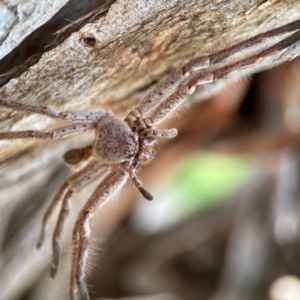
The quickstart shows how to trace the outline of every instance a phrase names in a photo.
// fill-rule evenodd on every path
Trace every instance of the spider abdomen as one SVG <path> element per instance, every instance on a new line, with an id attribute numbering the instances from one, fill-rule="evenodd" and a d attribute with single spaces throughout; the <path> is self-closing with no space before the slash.
<path id="1" fill-rule="evenodd" d="M 111 114 L 107 114 L 106 116 L 102 118 L 97 124 L 94 143 L 93 144 L 93 156 L 97 159 L 105 163 L 120 163 L 130 159 L 135 156 L 138 150 L 138 134 L 131 131 L 128 125 Z"/>

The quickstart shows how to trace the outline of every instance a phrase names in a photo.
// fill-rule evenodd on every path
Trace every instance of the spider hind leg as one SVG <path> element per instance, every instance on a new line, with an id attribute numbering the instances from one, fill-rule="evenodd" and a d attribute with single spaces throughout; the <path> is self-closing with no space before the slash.
<path id="1" fill-rule="evenodd" d="M 76 293 L 78 292 L 82 300 L 88 300 L 89 299 L 88 291 L 84 282 L 85 270 L 84 270 L 88 254 L 88 246 L 90 238 L 90 232 L 89 221 L 96 211 L 97 211 L 117 193 L 127 180 L 128 176 L 128 172 L 125 168 L 112 168 L 96 189 L 79 214 L 73 230 L 73 244 L 72 267 L 70 286 L 70 295 L 71 299 L 76 299 Z"/>

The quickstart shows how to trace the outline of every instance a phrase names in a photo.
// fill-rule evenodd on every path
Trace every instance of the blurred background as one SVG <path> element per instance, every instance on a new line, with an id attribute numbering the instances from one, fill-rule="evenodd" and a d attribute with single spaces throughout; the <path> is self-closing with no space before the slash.
<path id="1" fill-rule="evenodd" d="M 300 58 L 240 81 L 230 83 L 211 99 L 197 102 L 197 95 L 192 105 L 164 123 L 162 127 L 178 127 L 179 136 L 172 141 L 159 144 L 159 150 L 154 162 L 142 170 L 141 177 L 145 185 L 156 198 L 151 202 L 143 199 L 129 181 L 108 207 L 95 216 L 92 222 L 92 239 L 87 280 L 92 299 L 199 300 L 249 300 L 295 300 L 300 299 L 299 224 L 299 172 L 300 82 Z M 74 200 L 75 208 L 64 237 L 63 264 L 55 281 L 48 280 L 48 270 L 51 257 L 50 242 L 46 244 L 41 252 L 34 250 L 43 211 L 47 205 L 39 200 L 40 195 L 50 197 L 70 171 L 59 162 L 48 168 L 44 175 L 35 175 L 41 182 L 32 193 L 13 207 L 6 217 L 6 226 L 2 227 L 1 299 L 65 299 L 67 294 L 70 245 L 70 230 L 78 211 L 97 183 L 80 193 Z M 112 108 L 115 112 L 124 108 L 117 106 Z M 47 234 L 51 235 L 51 226 Z"/>

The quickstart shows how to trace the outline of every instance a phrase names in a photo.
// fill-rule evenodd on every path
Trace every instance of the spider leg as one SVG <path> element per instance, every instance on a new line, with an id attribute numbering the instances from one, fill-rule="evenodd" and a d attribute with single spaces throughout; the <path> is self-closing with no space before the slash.
<path id="1" fill-rule="evenodd" d="M 294 31 L 300 28 L 300 20 L 295 21 L 269 31 L 262 33 L 251 38 L 212 54 L 199 57 L 193 60 L 185 65 L 171 76 L 167 78 L 160 83 L 128 114 L 125 120 L 132 124 L 137 119 L 144 117 L 156 107 L 164 101 L 169 95 L 173 93 L 180 84 L 193 72 L 206 68 L 231 56 L 258 44 L 271 37 Z"/>
<path id="2" fill-rule="evenodd" d="M 57 272 L 60 262 L 60 249 L 59 244 L 62 231 L 65 221 L 69 213 L 71 206 L 71 198 L 85 186 L 89 184 L 103 174 L 103 171 L 107 169 L 107 166 L 100 163 L 94 160 L 92 160 L 88 165 L 73 177 L 71 183 L 69 180 L 69 187 L 63 199 L 60 212 L 57 221 L 52 238 L 52 245 L 53 255 L 51 267 L 50 272 L 50 277 L 54 278 Z"/>
<path id="3" fill-rule="evenodd" d="M 171 113 L 175 110 L 195 91 L 196 86 L 202 85 L 204 84 L 213 82 L 219 79 L 224 78 L 250 65 L 254 64 L 263 58 L 273 54 L 282 50 L 292 45 L 300 40 L 300 31 L 297 32 L 279 42 L 268 48 L 258 53 L 223 67 L 217 68 L 213 70 L 206 70 L 199 74 L 197 74 L 190 80 L 186 83 L 181 86 L 154 110 L 151 115 L 147 118 L 140 120 L 140 124 L 144 123 L 144 128 L 153 126 L 159 123 L 167 117 Z"/>
<path id="4" fill-rule="evenodd" d="M 70 291 L 71 299 L 76 299 L 76 291 L 77 288 L 82 300 L 88 300 L 89 297 L 87 289 L 83 281 L 84 277 L 84 270 L 88 253 L 88 247 L 90 235 L 89 221 L 93 214 L 103 206 L 125 183 L 128 177 L 128 172 L 123 168 L 116 168 L 111 170 L 97 188 L 91 197 L 80 212 L 74 227 L 73 234 L 73 251 L 72 268 L 70 284 Z"/>
<path id="5" fill-rule="evenodd" d="M 158 130 L 150 128 L 148 130 L 148 128 L 144 130 L 145 134 L 147 131 L 147 136 L 150 137 L 154 137 L 170 139 L 176 137 L 178 132 L 176 128 L 169 129 L 163 130 Z"/>
<path id="6" fill-rule="evenodd" d="M 65 126 L 46 132 L 34 130 L 19 131 L 11 132 L 0 132 L 0 139 L 15 139 L 28 138 L 49 139 L 55 139 L 60 138 L 79 132 L 83 132 L 87 130 L 90 130 L 95 128 L 95 123 L 76 123 L 74 124 Z"/>
<path id="7" fill-rule="evenodd" d="M 282 26 L 266 32 L 264 32 L 253 37 L 249 39 L 243 41 L 227 48 L 223 49 L 218 52 L 214 53 L 210 55 L 209 56 L 211 64 L 214 64 L 223 60 L 235 54 L 247 49 L 260 43 L 271 37 L 277 36 L 283 34 L 297 30 L 300 28 L 300 20 L 297 20 Z"/>
<path id="8" fill-rule="evenodd" d="M 277 43 L 270 47 L 258 53 L 236 62 L 223 67 L 217 69 L 212 72 L 213 77 L 212 79 L 213 81 L 224 78 L 236 72 L 249 66 L 254 64 L 262 59 L 271 55 L 275 53 L 283 50 L 300 41 L 300 30 L 293 34 Z M 195 76 L 191 81 L 187 84 L 191 86 L 202 85 L 202 75 L 200 74 L 199 76 Z"/>
<path id="9" fill-rule="evenodd" d="M 81 122 L 79 121 L 87 122 L 91 122 L 93 123 L 99 121 L 103 116 L 107 114 L 107 112 L 100 110 L 93 110 L 69 111 L 65 111 L 59 112 L 51 108 L 44 106 L 40 106 L 27 104 L 19 102 L 12 101 L 8 101 L 0 99 L 0 105 L 7 108 L 11 108 L 15 110 L 24 111 L 45 115 L 49 117 L 54 119 L 58 119 L 70 121 L 74 121 Z"/>
<path id="10" fill-rule="evenodd" d="M 89 145 L 89 146 L 73 149 L 70 150 L 65 153 L 63 157 L 65 163 L 70 166 L 75 166 L 87 160 L 91 157 L 92 153 L 92 145 Z"/>
<path id="11" fill-rule="evenodd" d="M 73 183 L 80 182 L 80 178 L 85 178 L 86 174 L 94 163 L 96 162 L 92 161 L 88 165 L 78 172 L 73 174 L 67 179 L 66 180 L 59 189 L 51 202 L 48 208 L 44 214 L 42 222 L 42 227 L 40 237 L 37 244 L 37 248 L 39 249 L 42 245 L 44 241 L 46 228 L 48 221 L 54 210 L 63 198 L 66 193 Z"/>
<path id="12" fill-rule="evenodd" d="M 72 180 L 72 178 L 75 174 L 72 176 L 64 182 L 62 186 L 60 187 L 55 196 L 51 202 L 48 208 L 44 214 L 42 222 L 42 226 L 40 236 L 37 243 L 37 249 L 40 249 L 44 242 L 45 238 L 45 234 L 48 221 L 53 211 L 57 206 L 66 192 L 69 186 L 69 180 Z"/>
<path id="13" fill-rule="evenodd" d="M 196 71 L 205 68 L 209 66 L 209 56 L 203 56 L 198 58 L 197 58 L 188 63 L 180 69 L 176 71 L 173 75 L 168 77 L 161 82 L 131 111 L 129 113 L 126 118 L 127 119 L 133 122 L 138 118 L 147 114 L 153 109 L 153 105 L 158 105 L 169 95 L 189 76 L 192 71 Z"/>

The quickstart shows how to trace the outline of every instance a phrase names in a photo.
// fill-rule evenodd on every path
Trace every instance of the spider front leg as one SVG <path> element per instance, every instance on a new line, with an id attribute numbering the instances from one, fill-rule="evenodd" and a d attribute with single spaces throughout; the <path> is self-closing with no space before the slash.
<path id="1" fill-rule="evenodd" d="M 90 300 L 86 286 L 83 281 L 84 277 L 84 271 L 88 254 L 88 248 L 90 236 L 90 232 L 89 221 L 93 214 L 102 207 L 105 203 L 111 199 L 114 195 L 125 183 L 128 177 L 128 171 L 123 168 L 112 168 L 110 172 L 100 184 L 94 192 L 79 214 L 73 232 L 73 245 L 72 268 L 70 284 L 70 291 L 71 299 L 75 300 L 77 291 L 78 290 L 82 300 Z"/>
<path id="2" fill-rule="evenodd" d="M 132 122 L 139 118 L 148 113 L 153 109 L 153 105 L 158 105 L 170 94 L 189 76 L 191 72 L 199 70 L 208 67 L 210 63 L 209 56 L 203 56 L 193 60 L 185 65 L 170 76 L 165 79 L 156 86 L 136 107 L 127 115 L 126 119 Z"/>
<path id="3" fill-rule="evenodd" d="M 189 95 L 193 93 L 195 86 L 211 82 L 217 79 L 209 76 L 209 74 L 204 72 L 206 76 L 201 75 L 197 82 L 189 84 L 180 91 L 176 91 L 176 90 L 192 72 L 199 72 L 199 70 L 207 68 L 249 48 L 255 46 L 271 37 L 280 35 L 300 29 L 300 19 L 269 31 L 262 33 L 251 38 L 214 53 L 199 57 L 189 62 L 171 76 L 162 81 L 127 115 L 125 120 L 129 123 L 133 123 L 140 119 L 146 119 L 147 115 L 158 115 L 159 110 L 162 116 L 157 119 L 162 119 L 170 113 L 161 108 L 168 106 L 171 112 L 177 107 L 176 103 L 180 104 L 187 99 Z M 234 71 L 237 71 L 243 67 L 254 63 L 264 56 L 267 56 L 277 51 L 279 51 L 289 46 L 299 40 L 298 33 L 285 39 L 265 51 L 261 52 L 261 56 L 254 57 L 254 59 L 246 61 L 246 64 L 242 67 L 235 63 Z M 171 102 L 175 103 L 175 108 L 171 105 L 165 105 L 164 102 Z M 161 120 L 150 122 L 150 124 L 155 124 Z M 227 74 L 232 71 L 227 70 Z"/>
<path id="4" fill-rule="evenodd" d="M 151 112 L 149 116 L 144 117 L 139 120 L 140 127 L 149 128 L 161 122 L 180 106 L 195 90 L 197 86 L 206 84 L 207 83 L 211 83 L 219 79 L 221 79 L 233 74 L 242 69 L 254 64 L 264 58 L 287 48 L 300 41 L 300 30 L 295 33 L 270 47 L 258 53 L 228 65 L 211 70 L 209 69 L 203 71 L 199 74 L 197 74 L 190 80 L 183 84 L 172 94 L 156 107 L 154 111 Z"/>
<path id="5" fill-rule="evenodd" d="M 269 31 L 262 33 L 251 38 L 214 53 L 196 58 L 185 65 L 171 76 L 160 82 L 126 117 L 127 121 L 132 123 L 138 119 L 142 119 L 159 105 L 180 86 L 187 77 L 189 77 L 191 72 L 195 72 L 209 67 L 224 60 L 229 57 L 241 52 L 262 42 L 271 37 L 294 31 L 300 29 L 300 19 Z M 280 50 L 281 46 L 277 45 L 276 51 Z M 201 84 L 206 83 L 203 80 Z M 290 45 L 291 41 L 286 44 Z"/>

